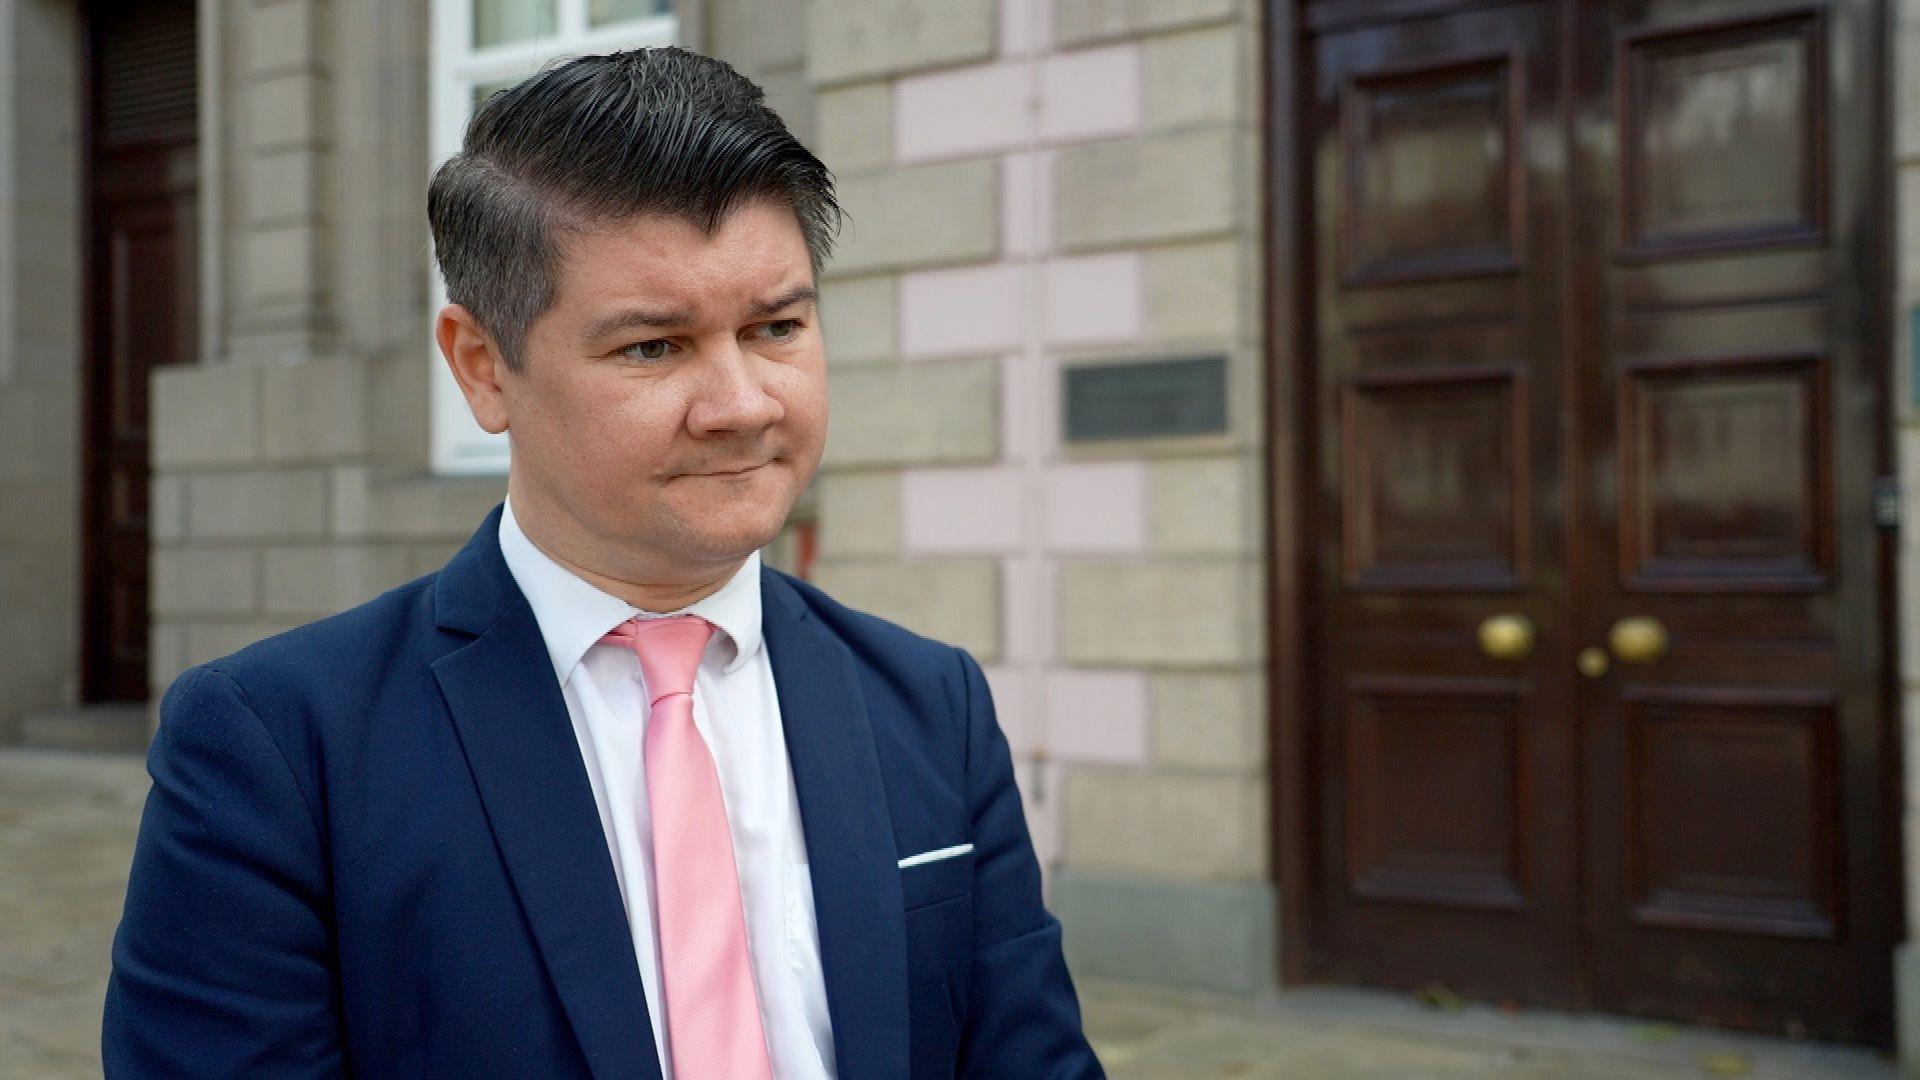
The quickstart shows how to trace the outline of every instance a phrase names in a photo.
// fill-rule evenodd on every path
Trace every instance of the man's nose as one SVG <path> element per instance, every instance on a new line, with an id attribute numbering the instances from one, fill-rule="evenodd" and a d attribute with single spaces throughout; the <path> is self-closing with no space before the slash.
<path id="1" fill-rule="evenodd" d="M 766 390 L 767 364 L 741 348 L 734 342 L 720 348 L 703 367 L 703 377 L 689 412 L 688 427 L 694 435 L 763 429 L 784 418 L 784 406 Z"/>

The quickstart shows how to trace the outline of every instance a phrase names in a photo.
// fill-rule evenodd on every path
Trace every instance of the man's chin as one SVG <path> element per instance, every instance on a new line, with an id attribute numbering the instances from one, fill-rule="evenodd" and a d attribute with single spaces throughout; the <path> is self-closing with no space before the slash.
<path id="1" fill-rule="evenodd" d="M 717 565 L 736 562 L 747 557 L 771 543 L 780 535 L 781 527 L 744 528 L 720 532 L 696 531 L 689 535 L 683 549 L 688 555 L 706 563 Z"/>

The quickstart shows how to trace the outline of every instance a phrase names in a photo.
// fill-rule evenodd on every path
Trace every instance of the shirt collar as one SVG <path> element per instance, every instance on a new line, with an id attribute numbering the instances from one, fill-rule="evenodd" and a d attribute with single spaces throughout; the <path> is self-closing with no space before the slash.
<path id="1" fill-rule="evenodd" d="M 499 546 L 513 578 L 527 597 L 541 631 L 559 682 L 564 685 L 587 651 L 612 629 L 631 617 L 651 618 L 685 614 L 700 615 L 719 630 L 710 646 L 723 674 L 739 670 L 762 646 L 762 608 L 759 584 L 761 556 L 756 550 L 719 591 L 674 612 L 646 612 L 584 580 L 535 546 L 517 523 L 509 498 L 504 505 L 498 533 Z"/>

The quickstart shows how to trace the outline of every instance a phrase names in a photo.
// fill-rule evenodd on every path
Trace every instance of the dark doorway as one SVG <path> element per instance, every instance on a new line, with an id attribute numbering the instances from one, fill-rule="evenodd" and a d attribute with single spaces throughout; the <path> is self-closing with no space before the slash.
<path id="1" fill-rule="evenodd" d="M 149 375 L 153 368 L 197 359 L 197 52 L 193 1 L 94 3 L 87 11 L 86 71 L 88 80 L 87 307 L 84 434 L 83 699 L 91 703 L 144 701 L 148 698 Z"/>
<path id="2" fill-rule="evenodd" d="M 1300 193 L 1294 251 L 1299 338 L 1306 602 L 1303 841 L 1309 977 L 1397 987 L 1439 985 L 1470 996 L 1885 1044 L 1891 1042 L 1891 951 L 1900 931 L 1889 664 L 1889 543 L 1872 518 L 1875 479 L 1888 472 L 1884 11 L 1878 2 L 1318 0 L 1286 14 L 1298 98 L 1287 153 Z"/>

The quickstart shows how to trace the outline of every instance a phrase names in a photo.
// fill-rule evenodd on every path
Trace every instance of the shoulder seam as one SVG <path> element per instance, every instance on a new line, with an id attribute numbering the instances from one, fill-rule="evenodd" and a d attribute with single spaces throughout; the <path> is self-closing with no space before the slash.
<path id="1" fill-rule="evenodd" d="M 275 750 L 275 754 L 306 806 L 317 837 L 321 835 L 319 807 L 314 793 L 310 792 L 290 763 L 283 748 L 266 724 L 261 711 L 245 686 L 230 673 L 210 663 L 203 666 L 201 670 L 220 677 L 234 688 L 247 712 L 254 720 L 261 734 Z"/>

